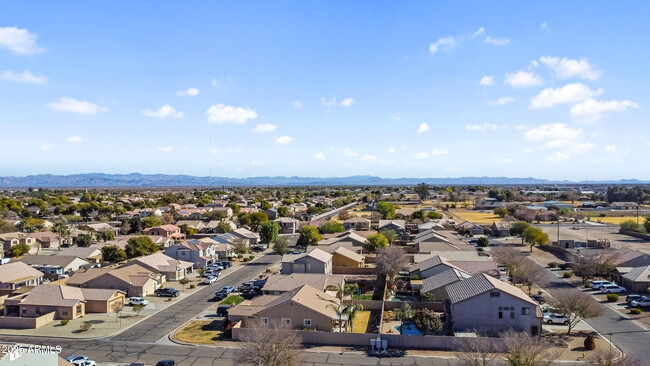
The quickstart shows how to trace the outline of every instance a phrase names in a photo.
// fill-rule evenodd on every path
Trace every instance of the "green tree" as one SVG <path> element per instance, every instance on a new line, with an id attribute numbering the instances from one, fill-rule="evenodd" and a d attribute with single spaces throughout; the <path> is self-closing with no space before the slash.
<path id="1" fill-rule="evenodd" d="M 421 296 L 422 301 L 427 302 L 434 302 L 435 300 L 435 294 L 434 294 L 431 292 L 423 292 L 425 293 L 421 293 L 420 298 Z"/>
<path id="2" fill-rule="evenodd" d="M 547 244 L 549 240 L 549 236 L 544 232 L 541 229 L 533 227 L 530 227 L 523 231 L 522 238 L 530 247 L 531 253 L 534 245 L 542 246 Z"/>
<path id="3" fill-rule="evenodd" d="M 506 216 L 508 214 L 508 210 L 506 208 L 502 207 L 498 207 L 493 210 L 493 212 L 494 214 L 502 218 Z"/>
<path id="4" fill-rule="evenodd" d="M 264 200 L 262 201 L 261 202 L 261 206 L 260 206 L 262 210 L 267 210 L 272 208 L 272 206 L 268 201 Z"/>
<path id="5" fill-rule="evenodd" d="M 388 239 L 389 243 L 391 243 L 395 240 L 397 239 L 397 234 L 394 230 L 388 229 L 382 229 L 384 230 L 380 230 L 379 233 Z"/>
<path id="6" fill-rule="evenodd" d="M 646 217 L 645 216 L 644 227 L 646 232 L 649 233 L 650 233 L 650 216 Z"/>
<path id="7" fill-rule="evenodd" d="M 288 237 L 284 236 L 279 236 L 275 243 L 273 247 L 276 252 L 282 255 L 283 255 L 289 252 L 289 241 Z"/>
<path id="8" fill-rule="evenodd" d="M 30 249 L 28 245 L 24 243 L 20 243 L 11 247 L 10 249 L 13 256 L 19 257 L 28 253 Z"/>
<path id="9" fill-rule="evenodd" d="M 102 240 L 104 242 L 112 240 L 116 239 L 115 238 L 115 236 L 113 232 L 108 230 L 103 232 L 98 233 L 98 238 Z"/>
<path id="10" fill-rule="evenodd" d="M 489 245 L 489 239 L 486 237 L 480 237 L 477 242 L 478 246 L 481 247 L 488 247 Z"/>
<path id="11" fill-rule="evenodd" d="M 425 210 L 418 210 L 414 212 L 413 212 L 411 216 L 411 217 L 413 220 L 417 219 L 421 221 L 425 221 L 427 214 Z"/>
<path id="12" fill-rule="evenodd" d="M 226 204 L 226 207 L 230 207 L 232 209 L 233 213 L 233 215 L 237 215 L 240 213 L 241 209 L 241 207 L 237 204 L 233 202 L 229 202 L 231 203 Z"/>
<path id="13" fill-rule="evenodd" d="M 388 247 L 389 243 L 387 238 L 383 235 L 378 233 L 367 237 L 366 242 L 364 246 L 364 249 L 371 253 L 377 252 L 384 248 Z"/>
<path id="14" fill-rule="evenodd" d="M 260 233 L 260 238 L 262 243 L 266 243 L 270 244 L 275 242 L 278 238 L 279 233 L 280 229 L 279 224 L 275 221 L 267 221 L 261 224 Z"/>
<path id="15" fill-rule="evenodd" d="M 252 231 L 258 232 L 260 225 L 264 222 L 268 221 L 268 216 L 267 214 L 263 212 L 258 211 L 251 214 L 250 215 L 250 223 Z"/>
<path id="16" fill-rule="evenodd" d="M 400 325 L 400 330 L 403 325 L 405 321 L 411 320 L 413 316 L 413 312 L 412 308 L 409 303 L 405 302 L 404 301 L 401 308 L 395 310 L 395 314 L 397 319 L 400 320 L 401 324 Z"/>
<path id="17" fill-rule="evenodd" d="M 635 221 L 633 220 L 627 220 L 620 223 L 620 228 L 624 230 L 635 231 L 639 231 L 641 226 Z M 648 222 L 647 219 L 646 217 L 646 222 Z"/>
<path id="18" fill-rule="evenodd" d="M 415 326 L 422 335 L 426 335 L 429 333 L 434 333 L 439 332 L 443 329 L 443 324 L 439 316 L 435 314 L 433 310 L 427 309 L 418 309 L 413 312 L 412 321 Z"/>
<path id="19" fill-rule="evenodd" d="M 224 220 L 221 220 L 217 226 L 216 229 L 217 232 L 222 233 L 227 233 L 231 231 L 232 229 L 230 223 Z"/>
<path id="20" fill-rule="evenodd" d="M 129 239 L 125 248 L 126 255 L 130 258 L 134 258 L 151 254 L 156 253 L 159 249 L 157 244 L 152 241 L 150 237 L 146 236 L 137 236 Z"/>
<path id="21" fill-rule="evenodd" d="M 423 183 L 420 183 L 414 187 L 414 191 L 417 193 L 421 200 L 423 200 L 429 197 L 429 187 L 426 183 L 422 182 Z"/>
<path id="22" fill-rule="evenodd" d="M 395 216 L 395 206 L 389 203 L 384 201 L 380 201 L 377 205 L 377 210 L 380 214 L 383 220 L 384 219 L 393 219 Z"/>
<path id="23" fill-rule="evenodd" d="M 17 228 L 13 225 L 7 222 L 2 219 L 0 219 L 0 233 L 6 233 L 13 232 L 17 231 Z"/>
<path id="24" fill-rule="evenodd" d="M 142 310 L 144 310 L 145 306 L 141 304 L 136 304 L 132 306 L 132 311 L 136 313 L 136 316 L 140 316 L 139 315 Z"/>
<path id="25" fill-rule="evenodd" d="M 304 225 L 299 232 L 299 237 L 297 241 L 297 245 L 305 247 L 309 245 L 316 245 L 322 238 L 318 231 L 316 227 L 308 225 Z"/>
<path id="26" fill-rule="evenodd" d="M 442 215 L 439 213 L 435 211 L 430 211 L 429 213 L 428 211 L 427 217 L 432 220 L 436 220 L 442 218 Z"/>
<path id="27" fill-rule="evenodd" d="M 510 235 L 515 236 L 522 236 L 522 245 L 524 244 L 523 233 L 525 230 L 531 227 L 527 222 L 523 221 L 517 221 L 513 223 L 512 223 L 510 227 Z"/>
<path id="28" fill-rule="evenodd" d="M 154 215 L 152 215 L 142 219 L 142 223 L 144 227 L 145 228 L 149 228 L 158 226 L 162 225 L 162 221 L 157 217 Z"/>
<path id="29" fill-rule="evenodd" d="M 321 226 L 320 231 L 321 233 L 325 234 L 340 233 L 345 231 L 345 227 L 341 224 L 335 221 L 329 221 L 327 222 Z"/>
<path id="30" fill-rule="evenodd" d="M 185 286 L 191 281 L 186 277 L 185 277 L 178 281 L 183 287 L 183 290 L 185 290 Z"/>
<path id="31" fill-rule="evenodd" d="M 356 316 L 358 312 L 363 311 L 363 306 L 360 304 L 352 304 L 354 305 L 350 305 L 346 306 L 345 313 L 347 317 L 348 323 L 347 321 L 347 326 L 350 332 L 354 331 L 353 330 L 353 323 Z"/>
<path id="32" fill-rule="evenodd" d="M 91 245 L 93 241 L 92 236 L 92 234 L 79 234 L 76 239 L 75 242 L 76 243 L 78 247 L 87 247 Z"/>
<path id="33" fill-rule="evenodd" d="M 104 261 L 113 262 L 119 262 L 127 260 L 127 256 L 126 251 L 115 245 L 108 245 L 110 246 L 105 246 L 101 248 L 102 256 Z"/>
<path id="34" fill-rule="evenodd" d="M 307 214 L 310 215 L 314 215 L 321 214 L 323 211 L 323 207 L 313 206 L 307 209 Z"/>
<path id="35" fill-rule="evenodd" d="M 287 217 L 291 216 L 291 212 L 290 212 L 289 208 L 285 207 L 286 206 L 282 206 L 277 209 L 277 211 L 279 216 L 282 217 Z"/>

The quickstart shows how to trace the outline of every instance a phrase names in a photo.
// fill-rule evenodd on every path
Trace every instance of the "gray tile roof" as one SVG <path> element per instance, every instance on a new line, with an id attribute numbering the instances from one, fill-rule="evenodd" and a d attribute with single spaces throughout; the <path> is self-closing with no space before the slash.
<path id="1" fill-rule="evenodd" d="M 457 303 L 492 290 L 498 290 L 535 305 L 538 305 L 519 288 L 494 278 L 488 275 L 482 273 L 472 276 L 471 278 L 448 285 L 446 288 L 449 298 L 452 303 Z"/>
<path id="2" fill-rule="evenodd" d="M 434 290 L 468 278 L 471 276 L 464 272 L 460 271 L 456 269 L 449 269 L 430 277 L 426 278 L 423 280 L 421 292 L 429 292 Z"/>

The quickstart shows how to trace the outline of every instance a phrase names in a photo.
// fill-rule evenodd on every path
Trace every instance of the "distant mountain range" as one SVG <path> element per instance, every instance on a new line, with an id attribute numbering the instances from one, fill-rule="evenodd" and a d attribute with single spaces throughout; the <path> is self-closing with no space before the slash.
<path id="1" fill-rule="evenodd" d="M 438 178 L 385 178 L 374 176 L 359 175 L 355 176 L 322 178 L 310 177 L 260 177 L 238 178 L 212 177 L 201 177 L 186 175 L 146 174 L 135 173 L 127 174 L 115 174 L 89 173 L 87 174 L 57 175 L 44 174 L 21 177 L 0 177 L 0 188 L 50 188 L 54 187 L 65 188 L 104 187 L 186 187 L 199 186 L 203 187 L 238 186 L 348 186 L 413 185 L 423 182 L 433 185 L 537 185 L 560 184 L 649 184 L 650 182 L 631 179 L 612 181 L 556 181 L 533 178 L 482 177 Z"/>

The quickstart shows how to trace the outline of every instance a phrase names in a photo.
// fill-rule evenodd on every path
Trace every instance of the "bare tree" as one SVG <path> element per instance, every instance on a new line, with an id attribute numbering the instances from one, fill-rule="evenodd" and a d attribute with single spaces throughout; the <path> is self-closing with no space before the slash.
<path id="1" fill-rule="evenodd" d="M 482 336 L 476 337 L 468 337 L 458 338 L 455 340 L 457 347 L 456 357 L 460 359 L 463 365 L 468 366 L 488 366 L 496 363 L 495 359 L 497 359 L 500 349 L 489 338 Z"/>
<path id="2" fill-rule="evenodd" d="M 607 275 L 612 272 L 620 261 L 619 253 L 613 252 L 614 253 L 603 254 L 599 255 L 594 258 L 595 269 L 597 275 Z"/>
<path id="3" fill-rule="evenodd" d="M 558 312 L 569 319 L 568 329 L 567 334 L 570 334 L 575 325 L 582 320 L 599 316 L 604 312 L 601 305 L 589 295 L 577 289 L 559 289 L 552 293 L 553 298 L 551 302 Z"/>
<path id="4" fill-rule="evenodd" d="M 379 274 L 388 276 L 391 281 L 393 281 L 398 272 L 408 266 L 408 261 L 404 250 L 398 247 L 391 246 L 382 250 L 377 256 L 377 260 L 376 269 Z"/>
<path id="5" fill-rule="evenodd" d="M 538 338 L 532 338 L 523 332 L 515 332 L 511 331 L 501 335 L 504 339 L 505 355 L 506 360 L 510 366 L 548 366 L 553 364 L 555 360 L 559 358 L 560 354 L 560 350 L 551 346 L 550 344 Z"/>
<path id="6" fill-rule="evenodd" d="M 493 252 L 496 257 L 499 264 L 506 267 L 513 283 L 515 284 L 521 282 L 524 277 L 523 265 L 525 258 L 522 253 L 518 250 L 513 248 L 503 247 L 493 247 Z"/>
<path id="7" fill-rule="evenodd" d="M 520 282 L 528 287 L 528 294 L 531 294 L 532 287 L 535 283 L 541 288 L 546 282 L 546 278 L 547 274 L 546 270 L 536 263 L 530 259 L 526 258 L 520 264 L 519 271 L 521 278 Z"/>
<path id="8" fill-rule="evenodd" d="M 236 363 L 254 366 L 292 366 L 298 364 L 298 351 L 301 343 L 299 337 L 285 326 L 280 325 L 274 321 L 269 325 L 261 325 L 255 324 L 243 335 L 242 340 L 246 344 L 236 352 Z"/>
<path id="9" fill-rule="evenodd" d="M 571 267 L 574 275 L 581 277 L 584 284 L 588 278 L 593 278 L 596 273 L 595 256 L 576 256 L 573 260 Z"/>
<path id="10" fill-rule="evenodd" d="M 597 366 L 640 366 L 642 365 L 638 360 L 631 358 L 626 355 L 621 355 L 617 352 L 610 350 L 606 350 L 604 349 L 595 351 L 590 357 L 588 361 L 590 365 Z"/>

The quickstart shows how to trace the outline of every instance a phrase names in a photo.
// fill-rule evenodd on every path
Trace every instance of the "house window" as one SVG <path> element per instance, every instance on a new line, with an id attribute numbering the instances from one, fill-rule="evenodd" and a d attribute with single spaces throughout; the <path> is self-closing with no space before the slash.
<path id="1" fill-rule="evenodd" d="M 499 319 L 503 319 L 503 312 L 501 311 L 498 312 L 498 317 Z"/>
<path id="2" fill-rule="evenodd" d="M 282 318 L 282 325 L 289 325 L 290 327 L 291 323 L 291 319 L 289 318 Z"/>
<path id="3" fill-rule="evenodd" d="M 491 292 L 490 295 L 490 297 L 500 297 L 500 292 L 498 292 L 494 291 L 496 292 Z"/>
<path id="4" fill-rule="evenodd" d="M 515 319 L 515 313 L 516 312 L 512 311 L 510 313 L 510 319 Z"/>
<path id="5" fill-rule="evenodd" d="M 303 321 L 304 326 L 311 326 L 312 324 L 311 319 L 304 319 L 304 323 Z"/>
<path id="6" fill-rule="evenodd" d="M 27 311 L 27 309 L 25 308 L 24 309 L 23 307 L 22 312 L 24 315 Z"/>
<path id="7" fill-rule="evenodd" d="M 62 312 L 63 317 L 64 316 L 68 316 L 68 312 L 69 311 L 65 310 L 63 311 Z"/>
<path id="8" fill-rule="evenodd" d="M 265 317 L 262 317 L 261 320 L 261 324 L 264 325 L 268 325 L 269 323 L 269 319 Z"/>
<path id="9" fill-rule="evenodd" d="M 530 313 L 530 308 L 526 307 L 522 307 L 522 315 L 529 315 Z"/>
<path id="10" fill-rule="evenodd" d="M 81 314 L 82 310 L 82 308 L 80 304 L 79 306 L 77 306 L 76 310 L 76 314 L 79 315 Z"/>

